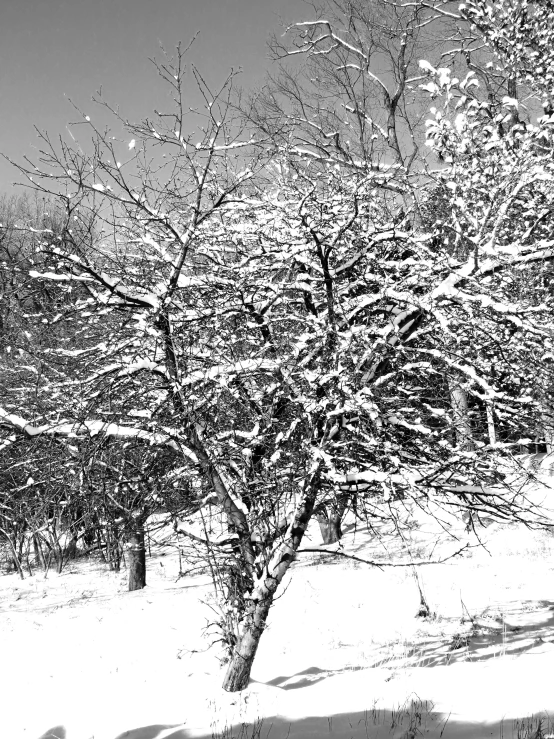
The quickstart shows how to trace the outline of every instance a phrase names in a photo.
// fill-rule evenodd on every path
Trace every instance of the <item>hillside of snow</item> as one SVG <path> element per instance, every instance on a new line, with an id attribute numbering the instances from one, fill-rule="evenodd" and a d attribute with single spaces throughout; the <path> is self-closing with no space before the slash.
<path id="1" fill-rule="evenodd" d="M 342 551 L 383 564 L 382 569 L 327 553 L 300 554 L 279 600 L 271 611 L 269 627 L 263 637 L 249 688 L 240 694 L 226 694 L 220 687 L 224 672 L 214 624 L 218 616 L 208 575 L 180 576 L 175 538 L 163 531 L 153 535 L 146 590 L 126 593 L 126 572 L 113 573 L 97 560 L 71 562 L 62 574 L 38 572 L 22 581 L 14 574 L 0 576 L 0 734 L 8 739 L 193 739 L 275 739 L 317 737 L 380 739 L 518 737 L 554 736 L 554 534 L 490 521 L 476 529 L 481 543 L 453 519 L 437 521 L 416 516 L 404 543 L 394 538 L 385 523 L 372 532 L 350 519 L 346 527 Z M 419 565 L 417 571 L 433 616 L 418 619 L 419 593 L 409 561 L 442 560 L 467 545 L 463 552 L 441 564 Z M 306 548 L 319 546 L 318 528 L 313 525 Z M 541 493 L 548 504 L 552 488 L 544 487 Z"/>

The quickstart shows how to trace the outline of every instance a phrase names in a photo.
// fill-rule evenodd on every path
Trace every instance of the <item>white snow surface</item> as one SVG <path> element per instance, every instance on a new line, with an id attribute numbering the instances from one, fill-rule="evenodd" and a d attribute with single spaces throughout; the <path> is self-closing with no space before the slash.
<path id="1" fill-rule="evenodd" d="M 145 590 L 126 593 L 126 572 L 112 573 L 99 561 L 75 561 L 61 575 L 39 571 L 22 581 L 15 575 L 0 575 L 0 734 L 8 739 L 186 739 L 267 739 L 322 737 L 377 739 L 531 737 L 541 715 L 545 736 L 551 730 L 554 705 L 554 533 L 487 521 L 477 532 L 486 548 L 474 547 L 444 564 L 417 568 L 433 618 L 416 618 L 420 598 L 410 567 L 374 567 L 322 553 L 301 553 L 273 610 L 254 665 L 251 684 L 243 693 L 227 694 L 220 688 L 224 670 L 217 659 L 222 653 L 203 629 L 216 618 L 209 576 L 201 574 L 179 578 L 179 563 L 170 530 L 152 536 L 167 543 L 152 546 Z M 445 529 L 419 514 L 408 540 L 413 559 L 440 559 L 468 542 L 476 544 L 460 524 L 445 520 Z M 351 518 L 345 529 L 344 550 L 360 557 L 392 563 L 409 562 L 405 546 L 387 535 L 387 524 L 379 524 L 386 546 Z M 551 503 L 553 478 L 544 477 L 548 485 L 535 493 Z M 316 523 L 304 547 L 317 547 L 320 541 Z"/>

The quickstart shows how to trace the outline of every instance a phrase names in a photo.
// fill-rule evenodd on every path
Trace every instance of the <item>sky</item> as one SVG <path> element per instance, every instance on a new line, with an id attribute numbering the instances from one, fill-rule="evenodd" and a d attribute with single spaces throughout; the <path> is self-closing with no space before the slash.
<path id="1" fill-rule="evenodd" d="M 151 114 L 161 94 L 160 80 L 149 58 L 160 56 L 160 43 L 170 52 L 180 40 L 184 45 L 198 32 L 190 57 L 213 84 L 223 80 L 231 68 L 243 67 L 240 84 L 245 87 L 260 85 L 269 66 L 267 40 L 270 33 L 282 33 L 283 21 L 302 20 L 308 12 L 303 0 L 0 0 L 0 153 L 21 162 L 23 157 L 36 158 L 38 140 L 34 126 L 54 136 L 67 133 L 66 125 L 77 118 L 70 100 L 86 113 L 95 111 L 90 99 L 101 86 L 106 100 L 120 108 L 123 115 L 136 121 Z M 0 162 L 0 193 L 12 193 L 12 183 L 22 181 L 18 172 L 2 158 Z"/>

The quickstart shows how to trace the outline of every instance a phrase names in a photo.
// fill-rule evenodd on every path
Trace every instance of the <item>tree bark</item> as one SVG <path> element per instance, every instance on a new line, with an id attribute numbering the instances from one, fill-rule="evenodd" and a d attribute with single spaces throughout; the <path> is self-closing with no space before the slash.
<path id="1" fill-rule="evenodd" d="M 58 541 L 53 550 L 56 561 L 56 572 L 61 575 L 64 565 L 64 557 L 63 550 L 61 546 Z"/>
<path id="2" fill-rule="evenodd" d="M 120 535 L 116 528 L 112 529 L 109 525 L 106 529 L 106 550 L 109 569 L 118 572 L 120 571 L 121 563 Z"/>
<path id="3" fill-rule="evenodd" d="M 72 536 L 65 549 L 64 555 L 66 560 L 75 559 L 77 555 L 77 548 L 78 536 L 74 533 Z"/>
<path id="4" fill-rule="evenodd" d="M 541 421 L 543 436 L 547 454 L 554 452 L 554 412 L 548 402 L 545 402 L 542 409 L 541 416 Z"/>
<path id="5" fill-rule="evenodd" d="M 44 570 L 46 569 L 46 563 L 39 535 L 37 534 L 33 534 L 33 543 L 35 558 L 35 562 L 38 562 L 41 568 Z"/>
<path id="6" fill-rule="evenodd" d="M 545 365 L 540 373 L 539 409 L 539 434 L 544 438 L 545 450 L 547 454 L 554 452 L 554 385 L 552 379 L 554 375 L 554 369 L 551 362 L 546 361 Z"/>
<path id="7" fill-rule="evenodd" d="M 496 435 L 496 430 L 495 425 L 493 403 L 487 402 L 486 406 L 487 424 L 489 439 L 489 443 L 493 446 L 495 445 L 497 440 Z"/>
<path id="8" fill-rule="evenodd" d="M 326 512 L 322 511 L 317 513 L 317 518 L 320 529 L 322 540 L 324 545 L 335 543 L 339 541 L 342 537 L 341 520 L 337 514 L 332 513 L 329 516 Z"/>
<path id="9" fill-rule="evenodd" d="M 338 542 L 342 537 L 342 530 L 341 526 L 343 517 L 347 506 L 347 496 L 340 496 L 338 500 L 334 502 L 327 508 L 322 506 L 318 508 L 315 514 L 319 525 L 323 543 L 325 545 Z"/>
<path id="10" fill-rule="evenodd" d="M 106 554 L 104 551 L 104 544 L 101 533 L 100 526 L 96 531 L 96 536 L 97 544 L 100 554 L 100 558 L 103 563 L 107 563 L 108 561 L 107 557 L 108 553 L 108 544 L 106 544 Z"/>
<path id="11" fill-rule="evenodd" d="M 12 558 L 14 566 L 18 573 L 21 579 L 24 580 L 24 575 L 20 560 L 17 553 L 17 548 L 12 539 L 8 533 L 2 529 L 0 529 L 0 533 L 4 534 L 9 544 L 12 551 Z"/>
<path id="12" fill-rule="evenodd" d="M 315 503 L 320 486 L 320 470 L 318 465 L 305 487 L 303 497 L 296 511 L 296 515 L 288 530 L 284 540 L 275 549 L 261 576 L 256 583 L 250 599 L 250 605 L 245 614 L 237 644 L 227 670 L 222 687 L 229 692 L 241 691 L 247 687 L 252 667 L 261 637 L 265 629 L 267 617 L 277 589 L 291 565 L 313 512 Z"/>
<path id="13" fill-rule="evenodd" d="M 466 451 L 470 451 L 474 450 L 473 434 L 469 414 L 469 409 L 467 393 L 461 383 L 461 378 L 451 376 L 448 380 L 448 384 L 451 398 L 451 402 L 453 414 L 453 423 L 457 447 Z"/>
<path id="14" fill-rule="evenodd" d="M 546 454 L 550 454 L 554 452 L 554 426 L 545 426 L 544 431 L 545 442 L 546 448 Z"/>
<path id="15" fill-rule="evenodd" d="M 140 522 L 131 532 L 128 536 L 127 546 L 129 575 L 129 581 L 128 588 L 129 592 L 141 589 L 146 586 L 146 554 L 144 525 Z"/>

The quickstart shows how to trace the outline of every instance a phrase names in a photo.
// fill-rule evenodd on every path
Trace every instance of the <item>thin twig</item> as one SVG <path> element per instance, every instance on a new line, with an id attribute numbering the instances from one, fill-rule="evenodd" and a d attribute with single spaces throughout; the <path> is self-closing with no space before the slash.
<path id="1" fill-rule="evenodd" d="M 367 560 L 341 551 L 330 551 L 323 549 L 312 548 L 300 549 L 296 553 L 316 553 L 333 555 L 337 555 L 383 569 L 385 567 L 409 567 L 425 565 L 442 564 L 450 559 L 459 555 L 466 549 L 470 548 L 470 544 L 465 544 L 462 548 L 442 559 L 438 560 L 425 560 L 402 563 L 393 563 L 379 562 L 371 560 Z"/>

